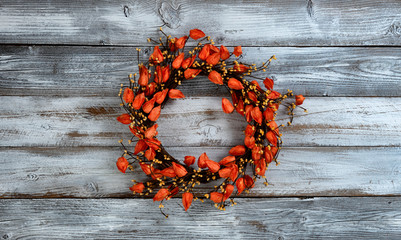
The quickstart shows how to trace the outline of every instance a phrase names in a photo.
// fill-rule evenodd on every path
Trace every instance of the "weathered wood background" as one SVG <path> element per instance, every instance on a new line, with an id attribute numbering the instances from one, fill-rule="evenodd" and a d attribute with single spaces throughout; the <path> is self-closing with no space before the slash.
<path id="1" fill-rule="evenodd" d="M 187 1 L 154 1 L 0 0 L 0 239 L 123 239 L 142 238 L 287 239 L 401 239 L 401 2 L 397 0 L 379 1 L 369 0 L 347 1 L 318 0 L 276 1 Z M 274 53 L 278 59 L 271 66 L 267 76 L 273 77 L 279 90 L 291 89 L 306 96 L 305 106 L 309 111 L 308 115 L 299 110 L 293 125 L 284 131 L 284 148 L 280 157 L 281 165 L 269 169 L 267 175 L 270 186 L 258 184 L 252 192 L 238 199 L 238 204 L 224 212 L 217 211 L 211 204 L 195 202 L 188 213 L 182 210 L 179 199 L 174 199 L 165 207 L 171 218 L 165 219 L 159 212 L 158 205 L 147 199 L 134 198 L 128 189 L 132 175 L 119 173 L 114 163 L 120 152 L 117 140 L 128 135 L 124 127 L 115 122 L 115 117 L 121 113 L 117 96 L 119 86 L 136 67 L 135 47 L 144 48 L 142 59 L 150 55 L 146 37 L 160 37 L 157 30 L 160 26 L 173 35 L 183 35 L 193 28 L 200 28 L 220 43 L 230 46 L 242 45 L 247 62 L 261 62 Z M 222 158 L 229 148 L 240 143 L 244 123 L 238 116 L 221 114 L 219 98 L 226 94 L 204 78 L 197 78 L 181 87 L 187 99 L 175 101 L 166 107 L 160 119 L 160 138 L 173 155 L 180 157 L 189 154 L 199 155 L 205 151 L 214 159 Z"/>

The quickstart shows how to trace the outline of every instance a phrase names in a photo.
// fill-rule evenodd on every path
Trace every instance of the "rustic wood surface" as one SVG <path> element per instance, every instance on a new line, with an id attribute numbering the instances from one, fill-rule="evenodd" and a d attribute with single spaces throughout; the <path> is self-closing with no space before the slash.
<path id="1" fill-rule="evenodd" d="M 266 174 L 269 185 L 257 184 L 246 197 L 274 197 L 337 196 L 378 196 L 401 195 L 401 162 L 399 158 L 400 148 L 376 147 L 298 147 L 294 148 L 286 147 L 280 154 L 280 165 L 271 164 Z M 0 198 L 64 198 L 68 197 L 81 198 L 132 197 L 132 193 L 128 188 L 132 186 L 131 180 L 138 177 L 140 168 L 122 175 L 116 168 L 113 159 L 121 154 L 120 147 L 48 147 L 44 148 L 30 147 L 15 147 L 11 148 L 0 148 L 0 179 Z M 170 153 L 182 160 L 186 154 L 198 156 L 205 151 L 212 160 L 219 160 L 226 156 L 229 148 L 223 147 L 167 147 Z M 197 193 L 205 192 L 209 186 L 200 189 Z"/>
<path id="2" fill-rule="evenodd" d="M 207 203 L 194 202 L 190 212 L 181 211 L 181 202 L 175 199 L 171 200 L 171 204 L 163 210 L 170 215 L 169 219 L 161 219 L 157 204 L 147 200 L 137 199 L 70 199 L 5 199 L 0 202 L 0 211 L 3 212 L 0 233 L 3 239 L 28 239 L 35 238 L 66 239 L 86 238 L 93 239 L 159 239 L 164 238 L 183 239 L 204 238 L 217 239 L 335 239 L 342 238 L 363 239 L 399 239 L 401 228 L 400 198 L 390 197 L 358 198 L 360 197 L 344 198 L 332 197 L 334 198 L 311 198 L 305 199 L 293 198 L 237 199 L 238 204 L 224 211 L 216 212 L 214 207 Z"/>
<path id="3" fill-rule="evenodd" d="M 142 45 L 146 37 L 160 37 L 157 30 L 161 26 L 165 26 L 172 35 L 179 35 L 193 28 L 205 29 L 215 39 L 217 44 L 253 46 L 307 46 L 362 45 L 386 45 L 399 46 L 401 31 L 401 2 L 396 0 L 384 1 L 366 0 L 350 1 L 328 0 L 266 1 L 262 0 L 246 1 L 192 1 L 188 0 L 168 1 L 155 0 L 149 1 L 129 1 L 118 3 L 109 0 L 95 1 L 62 0 L 58 1 L 24 0 L 2 0 L 1 11 L 0 43 L 37 44 L 119 45 Z"/>
<path id="4" fill-rule="evenodd" d="M 401 239 L 401 2 L 396 0 L 381 1 L 365 0 L 350 1 L 310 0 L 284 1 L 199 1 L 177 0 L 129 1 L 51 1 L 1 0 L 0 8 L 0 239 L 145 239 L 191 239 L 195 238 L 232 239 Z M 230 46 L 243 45 L 244 55 L 241 61 L 260 63 L 275 54 L 279 60 L 273 62 L 265 76 L 273 78 L 278 91 L 290 89 L 307 97 L 304 105 L 309 112 L 297 111 L 293 126 L 282 128 L 284 145 L 278 166 L 270 165 L 267 174 L 268 186 L 258 183 L 253 190 L 237 199 L 238 204 L 224 212 L 216 210 L 207 200 L 203 205 L 196 201 L 188 212 L 183 211 L 179 197 L 164 205 L 170 219 L 165 219 L 152 199 L 134 197 L 129 189 L 132 179 L 139 179 L 136 170 L 122 174 L 115 168 L 115 159 L 122 154 L 117 140 L 123 138 L 126 142 L 131 133 L 114 119 L 122 112 L 117 95 L 121 83 L 125 82 L 128 74 L 136 71 L 136 47 L 142 48 L 141 59 L 148 58 L 150 51 L 147 37 L 158 38 L 160 25 L 170 34 L 179 36 L 187 34 L 189 29 L 200 28 L 213 37 L 216 43 Z M 205 151 L 216 162 L 225 156 L 230 147 L 241 143 L 245 124 L 238 114 L 226 115 L 221 110 L 221 97 L 228 94 L 202 77 L 198 77 L 180 86 L 187 98 L 171 101 L 163 110 L 159 122 L 159 137 L 170 152 L 180 160 L 186 155 L 198 156 Z M 207 190 L 207 185 L 196 192 L 201 197 Z"/>
<path id="5" fill-rule="evenodd" d="M 390 48 L 382 47 L 324 47 L 320 48 L 312 47 L 308 48 L 282 47 L 244 47 L 244 62 L 262 62 L 275 53 L 278 60 L 272 62 L 266 75 L 275 79 L 275 87 L 280 90 L 285 90 L 289 88 L 300 94 L 310 96 L 401 96 L 401 81 L 401 48 L 395 47 Z M 101 96 L 115 96 L 119 89 L 119 84 L 127 78 L 128 74 L 136 70 L 136 52 L 134 47 L 100 47 L 64 46 L 0 45 L 0 51 L 2 55 L 0 59 L 0 94 L 22 96 L 30 95 Z M 225 90 L 218 88 L 205 78 L 195 78 L 180 87 L 186 95 L 196 96 L 209 96 L 226 94 Z M 151 49 L 147 47 L 141 53 L 141 59 L 148 59 Z M 142 43 L 146 42 L 144 37 Z"/>
<path id="6" fill-rule="evenodd" d="M 3 96 L 0 101 L 7 104 L 0 105 L 0 116 L 2 120 L 4 141 L 0 142 L 1 146 L 115 146 L 120 138 L 130 139 L 132 135 L 127 126 L 116 123 L 116 117 L 123 112 L 119 105 L 120 99 L 116 97 L 49 97 L 31 96 L 27 97 Z M 301 109 L 297 110 L 293 125 L 282 130 L 285 146 L 401 146 L 401 133 L 399 129 L 401 114 L 401 98 L 367 97 L 313 97 L 306 100 L 303 106 L 308 109 L 308 113 L 304 113 Z M 244 136 L 243 131 L 247 125 L 240 114 L 235 113 L 228 115 L 221 110 L 221 97 L 186 97 L 188 98 L 172 101 L 166 105 L 158 122 L 160 126 L 158 137 L 165 146 L 234 146 L 242 143 Z M 277 118 L 277 123 L 287 123 L 286 110 L 282 109 L 284 117 Z"/>

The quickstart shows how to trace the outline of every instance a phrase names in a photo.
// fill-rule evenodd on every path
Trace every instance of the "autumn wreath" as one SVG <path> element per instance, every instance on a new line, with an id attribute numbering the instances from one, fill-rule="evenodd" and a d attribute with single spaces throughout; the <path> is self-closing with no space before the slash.
<path id="1" fill-rule="evenodd" d="M 151 177 L 145 182 L 136 182 L 130 189 L 134 194 L 145 195 L 151 195 L 156 192 L 153 197 L 153 201 L 160 201 L 167 200 L 178 193 L 182 193 L 182 201 L 185 211 L 191 206 L 192 201 L 198 199 L 203 202 L 204 197 L 214 202 L 216 207 L 222 210 L 229 204 L 235 204 L 234 197 L 253 187 L 257 178 L 265 178 L 266 167 L 273 161 L 277 162 L 277 158 L 281 145 L 280 126 L 275 122 L 276 112 L 283 101 L 294 95 L 289 89 L 285 95 L 273 90 L 274 81 L 269 78 L 262 79 L 266 90 L 262 89 L 253 73 L 259 71 L 265 72 L 271 61 L 277 58 L 273 56 L 259 66 L 242 63 L 237 60 L 242 54 L 241 46 L 234 47 L 232 53 L 224 46 L 217 47 L 211 38 L 199 29 L 190 30 L 189 36 L 184 36 L 178 39 L 167 35 L 160 29 L 164 37 L 157 40 L 147 39 L 156 45 L 147 62 L 139 64 L 139 77 L 135 74 L 129 74 L 129 85 L 122 85 L 119 93 L 125 113 L 116 118 L 120 123 L 129 125 L 129 129 L 133 135 L 128 144 L 135 144 L 135 147 L 126 146 L 120 139 L 124 151 L 122 155 L 117 161 L 117 168 L 125 174 L 127 168 L 134 169 L 133 164 L 138 164 L 144 173 Z M 182 161 L 171 156 L 156 137 L 158 125 L 157 121 L 163 107 L 169 99 L 184 98 L 184 94 L 175 88 L 200 75 L 207 76 L 211 82 L 226 87 L 231 95 L 232 103 L 226 98 L 222 98 L 222 109 L 225 113 L 229 114 L 235 111 L 242 115 L 247 122 L 243 144 L 231 148 L 227 156 L 217 162 L 210 159 L 205 152 L 197 159 L 197 167 L 192 166 L 196 163 L 196 156 L 186 156 Z M 222 179 L 221 183 L 208 193 L 203 196 L 194 196 L 193 190 L 195 186 L 217 180 Z M 298 94 L 293 103 L 285 103 L 290 116 L 287 124 L 291 125 L 294 108 L 303 103 L 304 97 Z M 190 51 L 183 51 L 189 39 L 197 40 L 197 44 Z M 159 208 L 163 207 L 161 202 Z"/>

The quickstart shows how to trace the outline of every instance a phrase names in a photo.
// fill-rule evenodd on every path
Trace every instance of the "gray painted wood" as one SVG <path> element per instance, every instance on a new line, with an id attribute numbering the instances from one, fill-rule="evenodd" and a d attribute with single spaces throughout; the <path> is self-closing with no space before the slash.
<path id="1" fill-rule="evenodd" d="M 251 197 L 328 196 L 368 196 L 401 195 L 401 147 L 312 147 L 310 148 L 284 148 L 279 157 L 280 165 L 271 164 L 266 174 L 269 186 L 264 186 L 260 180 L 249 194 L 245 193 L 241 196 Z M 134 172 L 128 171 L 125 175 L 118 171 L 115 164 L 116 160 L 122 153 L 121 148 L 115 147 L 31 148 L 24 147 L 20 148 L 0 148 L 0 198 L 63 198 L 67 197 L 80 198 L 132 197 L 132 193 L 129 189 L 132 185 L 131 179 L 145 180 L 142 172 L 136 164 Z M 178 159 L 183 160 L 184 156 L 189 155 L 198 156 L 205 151 L 212 160 L 218 161 L 227 155 L 229 148 L 197 147 L 168 147 L 168 151 Z M 198 186 L 196 192 L 204 194 L 210 191 L 210 186 Z"/>
<path id="2" fill-rule="evenodd" d="M 275 87 L 279 90 L 293 89 L 295 93 L 310 96 L 400 96 L 401 82 L 401 48 L 362 48 L 358 47 L 342 48 L 336 47 L 312 48 L 289 48 L 243 47 L 244 62 L 260 64 L 273 54 L 277 55 L 278 61 L 273 61 L 268 72 L 257 75 L 263 78 L 267 76 L 275 79 Z M 137 62 L 135 48 L 127 47 L 120 48 L 110 47 L 54 46 L 8 46 L 0 46 L 0 95 L 11 95 L 24 96 L 28 95 L 105 96 L 114 96 L 118 90 L 120 83 L 126 83 L 127 75 L 135 71 Z M 200 96 L 227 95 L 225 89 L 218 88 L 204 77 L 199 77 L 186 82 L 181 87 L 185 95 Z M 145 48 L 141 55 L 142 60 L 148 59 L 150 48 Z M 263 86 L 262 81 L 257 81 Z"/>
<path id="3" fill-rule="evenodd" d="M 163 210 L 171 216 L 167 220 L 159 213 L 158 204 L 146 199 L 44 199 L 38 200 L 18 199 L 10 200 L 0 199 L 0 235 L 6 239 L 80 239 L 84 238 L 93 239 L 203 239 L 207 238 L 214 239 L 339 239 L 397 239 L 401 236 L 400 213 L 401 203 L 400 198 L 385 197 L 375 198 L 323 198 L 301 199 L 293 198 L 237 199 L 237 206 L 227 207 L 227 211 L 218 211 L 208 202 L 203 203 L 195 202 L 187 212 L 183 211 L 180 199 L 171 199 Z"/>
<path id="4" fill-rule="evenodd" d="M 45 97 L 31 96 L 27 97 L 7 96 L 1 96 L 0 115 L 2 130 L 0 146 L 114 146 L 118 145 L 117 141 L 122 138 L 128 139 L 132 136 L 127 126 L 117 122 L 116 117 L 124 112 L 119 106 L 119 97 Z M 284 146 L 401 146 L 401 137 L 399 129 L 401 98 L 386 98 L 331 97 L 327 98 L 308 98 L 303 105 L 310 113 L 304 113 L 300 108 L 296 113 L 293 125 L 282 130 Z M 175 100 L 166 105 L 159 120 L 159 138 L 165 146 L 234 146 L 243 143 L 243 131 L 246 126 L 246 122 L 239 114 L 235 113 L 228 115 L 223 113 L 221 109 L 221 97 L 189 97 L 185 99 Z M 277 118 L 277 123 L 287 123 L 287 118 Z M 282 109 L 285 117 L 286 110 Z"/>
<path id="5" fill-rule="evenodd" d="M 217 43 L 223 43 L 227 45 L 278 46 L 374 45 L 400 45 L 401 25 L 401 4 L 398 0 L 381 1 L 369 0 L 347 1 L 318 0 L 276 1 L 267 1 L 261 0 L 244 2 L 240 1 L 219 1 L 195 2 L 187 0 L 171 1 L 130 1 L 126 2 L 106 1 L 81 1 L 73 0 L 52 1 L 2 0 L 0 7 L 0 43 L 37 44 L 120 45 L 141 45 L 149 37 L 161 37 L 157 30 L 164 25 L 169 34 L 182 34 L 193 28 L 199 28 L 215 38 Z"/>

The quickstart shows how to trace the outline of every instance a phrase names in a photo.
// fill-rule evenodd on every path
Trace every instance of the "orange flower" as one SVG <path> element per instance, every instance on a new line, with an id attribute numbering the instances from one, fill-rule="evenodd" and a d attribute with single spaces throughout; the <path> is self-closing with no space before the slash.
<path id="1" fill-rule="evenodd" d="M 205 33 L 202 31 L 198 29 L 194 29 L 190 30 L 190 37 L 195 40 L 199 39 L 200 38 L 205 37 Z"/>
<path id="2" fill-rule="evenodd" d="M 174 60 L 172 64 L 172 67 L 176 69 L 179 69 L 180 68 L 182 63 L 184 59 L 184 53 L 182 53 L 178 55 Z"/>
<path id="3" fill-rule="evenodd" d="M 158 65 L 157 67 L 156 65 L 156 70 L 154 76 L 154 82 L 158 84 L 162 83 L 162 76 L 163 78 L 162 72 L 162 68 Z"/>
<path id="4" fill-rule="evenodd" d="M 144 102 L 145 100 L 145 94 L 143 93 L 141 93 L 137 95 L 134 99 L 133 104 L 132 102 L 132 107 L 137 110 L 139 110 Z"/>
<path id="5" fill-rule="evenodd" d="M 224 168 L 220 170 L 219 171 L 219 176 L 222 178 L 230 178 L 234 182 L 238 175 L 238 167 L 236 163 L 231 162 Z"/>
<path id="6" fill-rule="evenodd" d="M 250 149 L 252 149 L 255 145 L 255 139 L 254 137 L 246 136 L 245 139 L 244 144 L 245 142 L 245 146 L 246 146 Z"/>
<path id="7" fill-rule="evenodd" d="M 252 149 L 252 159 L 256 161 L 259 160 L 260 160 L 261 156 L 262 156 L 261 149 L 260 147 L 256 146 Z"/>
<path id="8" fill-rule="evenodd" d="M 232 164 L 230 167 L 232 170 L 230 174 L 230 178 L 232 182 L 233 180 L 233 183 L 238 176 L 238 168 L 237 164 Z"/>
<path id="9" fill-rule="evenodd" d="M 147 102 L 143 104 L 142 108 L 145 113 L 149 113 L 153 108 L 156 100 L 157 99 L 153 98 L 152 99 L 147 101 Z"/>
<path id="10" fill-rule="evenodd" d="M 248 93 L 247 91 L 248 98 L 252 100 L 252 101 L 256 103 L 257 102 L 258 102 L 257 96 L 255 92 L 251 91 L 249 91 Z"/>
<path id="11" fill-rule="evenodd" d="M 145 92 L 145 96 L 149 96 L 153 94 L 155 92 L 156 84 L 157 86 L 156 82 L 152 82 L 146 86 Z"/>
<path id="12" fill-rule="evenodd" d="M 236 111 L 243 116 L 245 115 L 244 107 L 244 103 L 242 99 L 239 99 L 238 103 L 236 107 Z"/>
<path id="13" fill-rule="evenodd" d="M 169 79 L 170 75 L 170 71 L 171 73 L 169 66 L 165 66 L 167 67 L 163 67 L 162 70 L 162 74 L 163 78 L 162 76 L 162 81 L 165 82 Z"/>
<path id="14" fill-rule="evenodd" d="M 145 156 L 149 161 L 151 161 L 155 158 L 156 154 L 155 150 L 154 150 L 151 148 L 150 147 L 147 151 L 146 149 Z"/>
<path id="15" fill-rule="evenodd" d="M 253 188 L 254 186 L 254 181 L 249 175 L 245 175 L 244 178 L 244 182 L 246 187 L 249 188 Z"/>
<path id="16" fill-rule="evenodd" d="M 231 195 L 234 189 L 234 186 L 231 184 L 227 184 L 225 188 L 224 199 L 225 202 Z"/>
<path id="17" fill-rule="evenodd" d="M 236 182 L 236 186 L 238 191 L 238 195 L 241 194 L 246 187 L 245 188 L 244 178 L 240 177 L 242 178 L 238 178 Z"/>
<path id="18" fill-rule="evenodd" d="M 230 164 L 236 160 L 235 157 L 236 156 L 227 156 L 223 158 L 219 163 L 221 165 L 226 165 Z M 231 150 L 230 151 L 231 153 Z"/>
<path id="19" fill-rule="evenodd" d="M 147 149 L 148 147 L 147 143 L 145 141 L 141 139 L 141 140 L 138 141 L 135 147 L 134 151 L 134 155 L 138 154 L 138 153 Z"/>
<path id="20" fill-rule="evenodd" d="M 248 124 L 245 130 L 245 136 L 251 136 L 249 137 L 253 136 L 256 130 L 255 127 L 249 124 Z"/>
<path id="21" fill-rule="evenodd" d="M 277 138 L 276 134 L 272 131 L 268 131 L 266 134 L 266 138 L 273 146 L 277 146 Z"/>
<path id="22" fill-rule="evenodd" d="M 267 121 L 273 120 L 274 116 L 274 112 L 273 109 L 269 108 L 265 108 L 267 109 L 263 112 L 263 116 L 266 122 Z"/>
<path id="23" fill-rule="evenodd" d="M 145 138 L 151 138 L 155 137 L 158 133 L 157 131 L 158 125 L 159 124 L 155 124 L 149 128 L 145 131 Z"/>
<path id="24" fill-rule="evenodd" d="M 118 117 L 117 118 L 118 121 L 123 124 L 130 124 L 131 122 L 130 115 L 128 114 L 123 114 Z"/>
<path id="25" fill-rule="evenodd" d="M 169 189 L 161 188 L 154 197 L 153 200 L 154 201 L 161 201 L 165 199 L 170 193 L 168 190 Z"/>
<path id="26" fill-rule="evenodd" d="M 154 122 L 155 121 L 159 118 L 161 110 L 161 106 L 156 106 L 158 107 L 153 108 L 151 112 L 149 113 L 148 118 L 149 120 Z"/>
<path id="27" fill-rule="evenodd" d="M 220 50 L 220 56 L 222 60 L 225 60 L 229 58 L 230 56 L 230 54 L 228 50 L 225 46 L 221 45 Z"/>
<path id="28" fill-rule="evenodd" d="M 222 178 L 226 178 L 230 177 L 232 170 L 233 169 L 229 167 L 225 167 L 225 168 L 219 170 L 219 176 Z"/>
<path id="29" fill-rule="evenodd" d="M 197 76 L 202 70 L 200 69 L 194 69 L 188 68 L 188 69 L 184 71 L 184 75 L 185 79 L 191 79 Z"/>
<path id="30" fill-rule="evenodd" d="M 199 53 L 198 57 L 200 58 L 198 59 L 205 60 L 206 60 L 210 54 L 210 45 L 208 44 L 206 44 Z"/>
<path id="31" fill-rule="evenodd" d="M 155 150 L 158 150 L 160 147 L 161 143 L 158 139 L 154 138 L 149 138 L 151 139 L 145 139 L 147 144 L 149 145 L 149 147 Z"/>
<path id="32" fill-rule="evenodd" d="M 133 101 L 134 97 L 134 91 L 133 93 L 132 89 L 128 88 L 125 88 L 123 95 L 123 100 L 127 103 L 131 103 Z"/>
<path id="33" fill-rule="evenodd" d="M 160 49 L 159 50 L 159 46 L 155 46 L 154 49 L 154 51 L 152 55 L 150 56 L 149 61 L 154 63 L 158 63 L 163 62 L 164 58 L 162 53 Z"/>
<path id="34" fill-rule="evenodd" d="M 302 105 L 305 98 L 303 95 L 296 95 L 295 97 L 296 101 L 296 105 Z"/>
<path id="35" fill-rule="evenodd" d="M 277 103 L 273 103 L 269 102 L 268 107 L 272 109 L 273 111 L 277 111 L 279 108 L 279 104 Z"/>
<path id="36" fill-rule="evenodd" d="M 271 151 L 274 159 L 274 157 L 275 157 L 278 151 L 278 148 L 273 146 L 272 148 L 271 146 Z"/>
<path id="37" fill-rule="evenodd" d="M 163 104 L 161 103 L 165 100 L 165 96 L 166 97 L 169 90 L 170 89 L 164 89 L 163 91 L 159 92 L 157 92 L 154 96 L 155 100 L 156 98 L 156 103 L 161 104 Z"/>
<path id="38" fill-rule="evenodd" d="M 170 167 L 166 168 L 160 171 L 160 173 L 164 176 L 172 178 L 176 177 L 176 174 L 173 168 L 174 167 Z"/>
<path id="39" fill-rule="evenodd" d="M 242 54 L 242 50 L 241 46 L 238 46 L 234 48 L 233 54 L 237 57 L 241 55 Z"/>
<path id="40" fill-rule="evenodd" d="M 232 91 L 231 95 L 233 104 L 236 105 L 237 105 L 239 100 L 239 96 L 238 96 L 236 91 Z"/>
<path id="41" fill-rule="evenodd" d="M 136 126 L 133 127 L 129 126 L 130 131 L 137 137 L 140 138 L 142 138 L 143 134 L 143 132 L 141 128 Z"/>
<path id="42" fill-rule="evenodd" d="M 142 64 L 139 68 L 140 72 L 140 76 L 138 80 L 138 84 L 142 86 L 146 86 L 148 83 L 149 77 L 149 73 L 147 68 L 143 65 Z"/>
<path id="43" fill-rule="evenodd" d="M 233 106 L 229 100 L 225 98 L 222 98 L 222 107 L 224 112 L 228 114 L 228 113 L 232 113 L 234 111 L 234 107 Z"/>
<path id="44" fill-rule="evenodd" d="M 119 170 L 120 171 L 123 173 L 125 173 L 127 169 L 129 164 L 126 158 L 125 157 L 122 157 L 118 158 L 118 159 L 116 163 L 117 167 Z"/>
<path id="45" fill-rule="evenodd" d="M 266 89 L 271 90 L 272 90 L 274 85 L 274 81 L 273 80 L 269 78 L 265 78 L 265 80 L 263 82 L 266 88 Z"/>
<path id="46" fill-rule="evenodd" d="M 273 99 L 275 99 L 279 98 L 281 95 L 279 92 L 275 91 L 271 91 L 271 92 L 267 97 L 267 98 L 275 100 Z"/>
<path id="47" fill-rule="evenodd" d="M 214 173 L 218 171 L 219 171 L 220 167 L 220 164 L 212 160 L 207 160 L 205 161 L 207 166 L 212 173 Z"/>
<path id="48" fill-rule="evenodd" d="M 177 49 L 181 49 L 185 46 L 186 42 L 186 40 L 189 38 L 186 36 L 184 36 L 180 38 L 175 41 L 175 46 Z"/>
<path id="49" fill-rule="evenodd" d="M 278 134 L 279 134 L 279 129 L 277 123 L 273 120 L 269 122 L 268 121 L 267 125 L 269 128 Z"/>
<path id="50" fill-rule="evenodd" d="M 185 69 L 186 69 L 191 66 L 192 66 L 193 62 L 194 63 L 196 57 L 194 54 L 194 56 L 184 59 L 184 61 L 182 61 L 181 67 Z"/>
<path id="51" fill-rule="evenodd" d="M 253 109 L 253 106 L 251 105 L 246 105 L 245 110 L 246 118 L 247 122 L 251 122 L 252 120 L 251 113 Z"/>
<path id="52" fill-rule="evenodd" d="M 198 167 L 201 168 L 206 168 L 207 164 L 206 166 L 206 160 L 210 160 L 209 159 L 206 153 L 203 153 L 203 155 L 202 153 L 198 159 Z"/>
<path id="53" fill-rule="evenodd" d="M 270 151 L 268 147 L 265 147 L 264 150 L 264 157 L 267 163 L 271 163 L 273 159 L 273 156 L 271 150 Z"/>
<path id="54" fill-rule="evenodd" d="M 186 69 L 191 66 L 192 66 L 192 65 L 194 62 L 196 58 L 196 55 L 193 56 L 188 58 L 183 61 L 181 67 L 185 69 Z"/>
<path id="55" fill-rule="evenodd" d="M 174 162 L 172 162 L 172 164 L 174 171 L 178 177 L 182 177 L 184 176 L 188 173 L 184 166 L 181 165 Z"/>
<path id="56" fill-rule="evenodd" d="M 185 210 L 186 212 L 191 205 L 193 200 L 193 194 L 188 192 L 184 192 L 186 193 L 183 193 L 182 198 L 182 202 Z"/>
<path id="57" fill-rule="evenodd" d="M 219 62 L 220 58 L 220 53 L 218 52 L 216 53 L 214 53 L 208 56 L 206 60 L 207 63 L 213 66 L 217 64 Z"/>
<path id="58" fill-rule="evenodd" d="M 256 80 L 252 80 L 254 81 L 251 81 L 251 84 L 255 85 L 257 90 L 260 91 L 262 91 L 262 89 L 259 84 Z"/>
<path id="59" fill-rule="evenodd" d="M 266 167 L 266 163 L 265 159 L 261 159 L 256 161 L 255 162 L 255 173 L 258 175 L 263 176 L 265 175 Z"/>
<path id="60" fill-rule="evenodd" d="M 230 78 L 228 81 L 228 87 L 235 90 L 240 90 L 244 89 L 244 88 L 241 82 L 238 80 L 234 78 Z"/>
<path id="61" fill-rule="evenodd" d="M 233 69 L 235 69 L 233 70 L 239 73 L 243 73 L 247 71 L 248 71 L 249 67 L 246 66 L 242 64 L 237 64 L 239 65 L 235 65 Z"/>
<path id="62" fill-rule="evenodd" d="M 195 163 L 196 158 L 193 156 L 185 156 L 185 158 L 184 163 L 188 166 L 189 166 Z"/>
<path id="63" fill-rule="evenodd" d="M 216 71 L 211 71 L 208 76 L 208 79 L 212 82 L 216 84 L 222 85 L 223 83 L 222 76 Z"/>
<path id="64" fill-rule="evenodd" d="M 221 203 L 223 201 L 224 197 L 225 196 L 221 193 L 217 192 L 211 192 L 210 195 L 210 200 L 216 203 Z"/>
<path id="65" fill-rule="evenodd" d="M 254 120 L 261 125 L 263 120 L 262 112 L 260 111 L 259 107 L 254 107 L 251 112 L 251 115 Z"/>
<path id="66" fill-rule="evenodd" d="M 238 145 L 230 149 L 229 154 L 235 156 L 240 156 L 245 154 L 246 150 L 245 146 L 242 145 Z"/>
<path id="67" fill-rule="evenodd" d="M 175 44 L 175 43 L 178 39 L 175 37 L 174 39 L 170 39 L 169 42 L 169 46 L 171 51 L 174 52 L 178 50 Z"/>
<path id="68" fill-rule="evenodd" d="M 146 175 L 150 175 L 152 173 L 151 166 L 148 164 L 147 164 L 140 162 L 139 164 L 142 170 Z"/>
<path id="69" fill-rule="evenodd" d="M 209 46 L 210 48 L 210 52 L 211 50 L 210 54 L 217 53 L 218 53 L 221 51 L 218 49 L 219 48 L 214 45 L 210 44 Z"/>
<path id="70" fill-rule="evenodd" d="M 183 98 L 185 97 L 183 93 L 179 90 L 175 89 L 170 89 L 169 93 L 168 93 L 170 98 L 174 99 Z"/>
<path id="71" fill-rule="evenodd" d="M 143 183 L 142 182 L 140 183 L 134 184 L 133 186 L 129 188 L 131 191 L 138 193 L 142 193 L 145 187 Z"/>
<path id="72" fill-rule="evenodd" d="M 158 169 L 156 169 L 152 168 L 152 172 L 151 175 L 152 179 L 159 179 L 163 177 L 163 175 L 159 172 L 162 172 Z"/>

